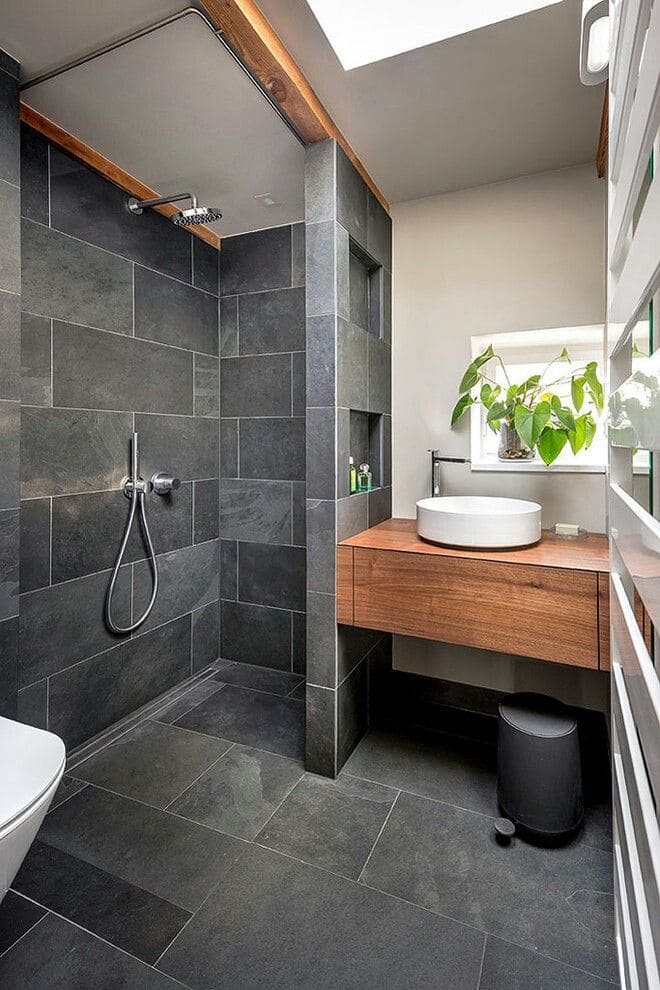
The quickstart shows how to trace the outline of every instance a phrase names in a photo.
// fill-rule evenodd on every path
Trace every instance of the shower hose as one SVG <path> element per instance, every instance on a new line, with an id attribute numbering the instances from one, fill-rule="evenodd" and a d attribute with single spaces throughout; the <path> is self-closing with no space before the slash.
<path id="1" fill-rule="evenodd" d="M 153 608 L 157 596 L 159 584 L 158 565 L 146 516 L 145 500 L 148 492 L 153 487 L 153 482 L 146 482 L 140 478 L 138 435 L 135 431 L 131 439 L 131 476 L 123 480 L 122 487 L 123 492 L 130 500 L 130 510 L 117 557 L 112 573 L 105 601 L 105 616 L 107 625 L 112 632 L 118 634 L 131 633 L 144 623 Z M 136 621 L 126 626 L 118 625 L 112 617 L 112 601 L 117 579 L 134 522 L 138 505 L 141 525 L 147 545 L 153 579 L 153 585 L 150 599 L 143 613 Z M 171 487 L 177 487 L 180 483 L 178 479 L 167 479 Z M 161 488 L 156 487 L 157 492 L 161 493 Z M 153 478 L 158 481 L 160 475 Z"/>

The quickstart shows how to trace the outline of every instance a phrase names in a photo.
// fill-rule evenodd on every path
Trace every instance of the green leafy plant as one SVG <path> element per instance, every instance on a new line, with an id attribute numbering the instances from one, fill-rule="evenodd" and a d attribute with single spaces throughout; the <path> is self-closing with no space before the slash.
<path id="1" fill-rule="evenodd" d="M 604 404 L 604 388 L 598 376 L 597 362 L 593 361 L 574 370 L 566 348 L 548 364 L 541 374 L 534 374 L 521 383 L 512 383 L 502 358 L 489 346 L 467 368 L 459 386 L 459 398 L 452 413 L 451 422 L 452 428 L 472 405 L 479 404 L 486 410 L 488 426 L 497 433 L 504 423 L 513 430 L 530 451 L 536 450 L 546 465 L 553 463 L 568 443 L 574 455 L 590 446 L 597 431 L 596 417 L 602 412 Z M 499 384 L 485 372 L 490 361 L 499 362 L 507 385 Z M 563 390 L 570 384 L 570 402 L 561 399 L 555 390 Z M 562 373 L 560 365 L 569 365 L 568 369 Z"/>

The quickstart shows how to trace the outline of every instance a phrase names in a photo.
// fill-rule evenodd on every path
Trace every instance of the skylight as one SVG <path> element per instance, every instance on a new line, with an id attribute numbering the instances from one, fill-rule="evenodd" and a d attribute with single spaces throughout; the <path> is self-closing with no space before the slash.
<path id="1" fill-rule="evenodd" d="M 307 0 L 311 9 L 344 68 L 348 70 L 422 47 L 532 11 L 557 3 L 563 0 L 409 0 L 402 6 L 387 3 L 382 0 Z M 397 17 L 390 12 L 393 7 L 397 7 Z"/>

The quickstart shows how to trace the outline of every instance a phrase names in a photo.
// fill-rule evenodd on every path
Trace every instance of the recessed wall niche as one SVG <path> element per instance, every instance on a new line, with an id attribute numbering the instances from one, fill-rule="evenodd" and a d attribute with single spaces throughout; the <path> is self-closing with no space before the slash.
<path id="1" fill-rule="evenodd" d="M 382 415 L 358 410 L 349 410 L 349 447 L 357 470 L 362 463 L 368 463 L 371 471 L 373 488 L 380 488 L 382 484 L 382 459 L 384 424 Z"/>

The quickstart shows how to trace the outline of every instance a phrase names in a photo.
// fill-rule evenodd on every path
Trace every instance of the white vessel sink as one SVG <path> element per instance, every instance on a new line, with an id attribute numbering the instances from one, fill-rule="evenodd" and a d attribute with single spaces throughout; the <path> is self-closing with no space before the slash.
<path id="1" fill-rule="evenodd" d="M 513 498 L 470 496 L 443 496 L 422 499 L 416 503 L 417 511 L 417 531 L 420 537 L 433 542 L 459 547 L 498 548 L 522 547 L 536 543 L 541 537 L 541 507 L 538 503 Z"/>

